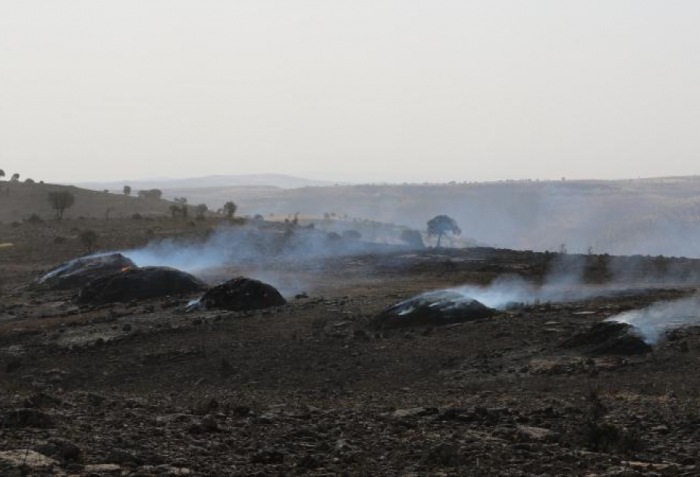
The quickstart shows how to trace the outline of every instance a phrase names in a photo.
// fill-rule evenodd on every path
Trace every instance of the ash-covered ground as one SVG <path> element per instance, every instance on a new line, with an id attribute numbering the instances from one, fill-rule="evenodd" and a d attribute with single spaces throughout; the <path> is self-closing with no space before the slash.
<path id="1" fill-rule="evenodd" d="M 680 300 L 694 295 L 700 261 L 637 257 L 628 259 L 593 256 L 577 258 L 576 281 L 571 281 L 557 255 L 489 249 L 396 251 L 294 260 L 269 258 L 263 263 L 209 269 L 197 276 L 212 285 L 242 274 L 277 285 L 288 303 L 252 312 L 185 308 L 202 293 L 121 303 L 79 304 L 74 290 L 33 289 L 33 281 L 66 257 L 38 247 L 24 262 L 16 251 L 4 256 L 0 312 L 0 475 L 189 475 L 202 476 L 333 475 L 474 476 L 597 475 L 700 475 L 700 384 L 696 378 L 700 355 L 700 329 L 690 322 L 665 333 L 647 349 L 590 330 L 607 319 L 660 302 Z M 514 274 L 537 288 L 558 276 L 557 284 L 576 294 L 539 296 L 527 304 L 509 303 L 498 307 L 493 315 L 441 326 L 377 327 L 374 320 L 390 306 L 423 292 L 470 285 L 485 285 Z"/>

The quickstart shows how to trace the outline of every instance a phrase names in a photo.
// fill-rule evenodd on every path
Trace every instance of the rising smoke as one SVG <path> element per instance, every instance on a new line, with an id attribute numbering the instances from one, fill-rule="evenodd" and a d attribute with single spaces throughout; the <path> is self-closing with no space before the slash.
<path id="1" fill-rule="evenodd" d="M 638 334 L 649 344 L 655 344 L 670 330 L 700 324 L 700 294 L 692 297 L 669 302 L 656 303 L 644 309 L 629 311 L 612 317 L 607 320 L 630 324 Z"/>

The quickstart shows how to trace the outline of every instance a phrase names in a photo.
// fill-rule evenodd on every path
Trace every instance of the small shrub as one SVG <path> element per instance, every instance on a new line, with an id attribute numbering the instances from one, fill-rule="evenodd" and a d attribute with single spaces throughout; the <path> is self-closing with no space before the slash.
<path id="1" fill-rule="evenodd" d="M 20 223 L 16 221 L 15 221 L 11 223 L 11 227 L 13 228 L 17 228 L 17 227 L 21 226 L 21 223 Z"/>
<path id="2" fill-rule="evenodd" d="M 338 233 L 334 232 L 330 232 L 326 235 L 326 239 L 330 242 L 337 242 L 341 240 L 342 239 L 341 237 Z"/>
<path id="3" fill-rule="evenodd" d="M 58 236 L 56 237 L 54 237 L 53 242 L 55 244 L 62 244 L 66 242 L 66 240 L 64 237 Z"/>
<path id="4" fill-rule="evenodd" d="M 135 213 L 130 217 L 134 220 L 142 220 L 143 218 L 143 216 L 139 213 Z"/>
<path id="5" fill-rule="evenodd" d="M 358 241 L 362 238 L 362 234 L 358 231 L 356 230 L 347 230 L 343 232 L 343 238 L 353 241 Z"/>
<path id="6" fill-rule="evenodd" d="M 94 231 L 90 230 L 86 230 L 80 234 L 79 238 L 81 242 L 86 249 L 88 254 L 92 252 L 97 244 L 99 238 L 98 234 Z"/>
<path id="7" fill-rule="evenodd" d="M 627 429 L 619 427 L 611 423 L 589 420 L 584 427 L 584 438 L 587 445 L 593 452 L 616 452 L 624 454 L 630 454 L 639 451 L 643 447 L 641 439 L 634 433 Z"/>
<path id="8" fill-rule="evenodd" d="M 25 221 L 28 223 L 35 224 L 39 224 L 44 223 L 44 221 L 41 217 L 34 213 L 35 214 L 30 215 Z"/>

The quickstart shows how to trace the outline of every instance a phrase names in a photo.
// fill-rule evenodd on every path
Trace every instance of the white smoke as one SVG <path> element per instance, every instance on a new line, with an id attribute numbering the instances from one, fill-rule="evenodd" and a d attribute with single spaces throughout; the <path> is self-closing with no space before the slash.
<path id="1" fill-rule="evenodd" d="M 649 344 L 655 344 L 670 330 L 700 324 L 700 294 L 692 297 L 669 302 L 660 302 L 643 309 L 629 311 L 610 318 L 606 321 L 612 321 L 630 324 L 640 336 Z"/>
<path id="2" fill-rule="evenodd" d="M 299 293 L 308 289 L 301 273 L 287 273 L 302 268 L 298 266 L 308 259 L 342 256 L 397 250 L 395 246 L 344 239 L 338 236 L 329 237 L 327 233 L 313 228 L 300 226 L 286 231 L 279 228 L 261 229 L 257 227 L 238 227 L 219 227 L 203 241 L 169 239 L 151 242 L 144 248 L 120 251 L 138 266 L 167 266 L 194 274 L 205 280 L 222 278 L 219 272 L 224 271 L 227 275 L 241 274 L 264 281 L 274 286 L 287 295 Z"/>
<path id="3" fill-rule="evenodd" d="M 487 306 L 496 309 L 503 310 L 512 305 L 543 303 L 547 302 L 558 303 L 579 301 L 597 297 L 613 295 L 625 291 L 629 291 L 629 287 L 622 289 L 609 286 L 600 286 L 586 285 L 565 279 L 558 283 L 551 277 L 541 286 L 526 280 L 518 276 L 504 276 L 496 279 L 489 286 L 473 286 L 469 285 L 453 288 L 448 290 L 461 294 L 466 298 L 475 299 Z"/>

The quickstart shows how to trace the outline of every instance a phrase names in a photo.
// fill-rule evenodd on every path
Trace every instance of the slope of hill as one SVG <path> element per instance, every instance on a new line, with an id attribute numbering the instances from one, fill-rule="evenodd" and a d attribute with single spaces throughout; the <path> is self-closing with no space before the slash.
<path id="1" fill-rule="evenodd" d="M 134 190 L 158 188 L 167 193 L 171 189 L 221 187 L 244 186 L 262 186 L 277 187 L 285 189 L 313 186 L 326 186 L 333 185 L 333 182 L 314 180 L 279 174 L 258 174 L 254 175 L 216 175 L 179 179 L 126 180 L 120 181 L 75 183 L 76 186 L 97 190 L 120 191 L 124 185 L 130 185 Z"/>
<path id="2" fill-rule="evenodd" d="M 72 218 L 83 217 L 90 218 L 104 218 L 109 210 L 109 216 L 114 218 L 130 216 L 135 213 L 139 213 L 143 215 L 160 215 L 169 213 L 169 208 L 172 203 L 165 200 L 155 199 L 145 199 L 83 189 L 77 187 L 48 184 L 35 184 L 0 182 L 0 221 L 4 222 L 21 221 L 36 213 L 41 219 L 49 219 L 54 216 L 54 212 L 48 200 L 48 193 L 52 191 L 71 191 L 75 197 L 74 205 L 65 212 L 65 218 Z"/>

